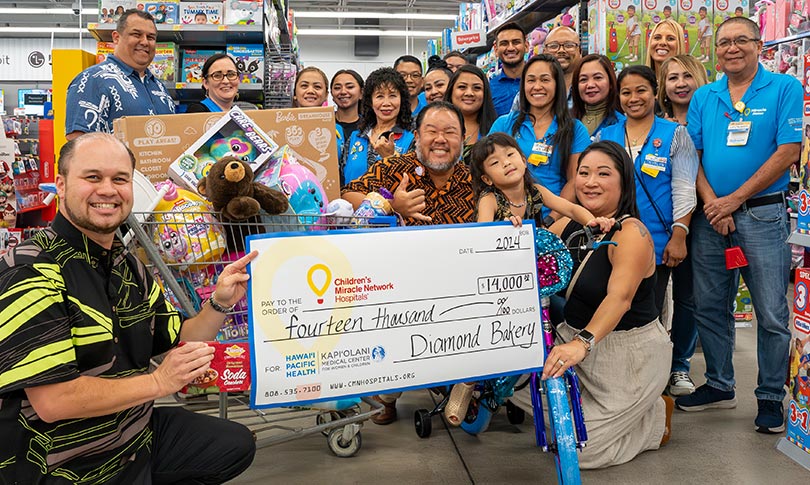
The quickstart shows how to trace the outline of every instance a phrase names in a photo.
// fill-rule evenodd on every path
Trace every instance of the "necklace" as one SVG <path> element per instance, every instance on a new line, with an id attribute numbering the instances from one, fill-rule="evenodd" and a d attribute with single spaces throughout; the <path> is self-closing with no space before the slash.
<path id="1" fill-rule="evenodd" d="M 520 208 L 525 206 L 526 204 L 526 200 L 524 199 L 525 200 L 521 203 L 514 203 L 510 200 L 507 197 L 507 201 L 509 205 L 516 208 Z"/>

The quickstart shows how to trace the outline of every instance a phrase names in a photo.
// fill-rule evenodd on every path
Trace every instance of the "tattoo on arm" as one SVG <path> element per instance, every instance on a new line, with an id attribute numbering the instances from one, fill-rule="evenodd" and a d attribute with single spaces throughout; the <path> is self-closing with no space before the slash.
<path id="1" fill-rule="evenodd" d="M 645 226 L 641 223 L 637 223 L 635 224 L 642 238 L 647 238 L 648 234 L 649 234 L 648 231 Z"/>

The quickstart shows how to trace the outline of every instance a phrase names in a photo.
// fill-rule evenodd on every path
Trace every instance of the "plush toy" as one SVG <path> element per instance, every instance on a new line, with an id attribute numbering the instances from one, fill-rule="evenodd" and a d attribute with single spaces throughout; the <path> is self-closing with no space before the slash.
<path id="1" fill-rule="evenodd" d="M 280 192 L 272 190 L 253 181 L 254 174 L 248 164 L 236 158 L 229 156 L 219 160 L 211 166 L 206 177 L 200 180 L 198 184 L 198 192 L 208 198 L 216 211 L 221 211 L 223 219 L 233 221 L 243 221 L 257 215 L 260 209 L 264 209 L 268 214 L 280 214 L 288 209 L 288 201 L 286 196 Z"/>

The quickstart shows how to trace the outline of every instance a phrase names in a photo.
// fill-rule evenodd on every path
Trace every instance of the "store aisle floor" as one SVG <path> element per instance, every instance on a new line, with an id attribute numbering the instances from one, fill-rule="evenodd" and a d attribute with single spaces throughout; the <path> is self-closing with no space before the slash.
<path id="1" fill-rule="evenodd" d="M 556 483 L 553 460 L 534 446 L 533 428 L 529 421 L 519 427 L 509 424 L 503 411 L 494 417 L 490 430 L 476 438 L 458 429 L 448 431 L 441 419 L 434 417 L 432 437 L 422 440 L 415 434 L 412 417 L 415 409 L 432 406 L 431 397 L 427 390 L 405 393 L 398 406 L 400 420 L 390 426 L 380 426 L 367 422 L 362 429 L 362 447 L 356 456 L 346 459 L 332 456 L 323 437 L 318 435 L 258 450 L 254 463 L 234 484 L 300 483 L 313 484 L 392 483 L 401 484 L 466 483 L 485 484 L 508 483 Z M 582 472 L 585 484 L 745 484 L 809 483 L 810 472 L 792 461 L 774 448 L 778 438 L 784 435 L 765 435 L 754 432 L 756 402 L 753 393 L 756 381 L 756 333 L 754 328 L 742 328 L 737 331 L 738 344 L 735 354 L 738 407 L 732 410 L 716 410 L 694 413 L 676 411 L 673 420 L 673 436 L 668 445 L 658 451 L 645 453 L 627 464 L 602 470 Z M 701 353 L 693 359 L 692 375 L 698 385 L 703 383 L 704 360 Z"/>

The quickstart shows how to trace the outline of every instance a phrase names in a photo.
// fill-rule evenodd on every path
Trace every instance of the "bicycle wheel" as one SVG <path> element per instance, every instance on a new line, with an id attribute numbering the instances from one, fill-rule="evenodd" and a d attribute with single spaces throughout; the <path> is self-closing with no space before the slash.
<path id="1" fill-rule="evenodd" d="M 566 485 L 577 485 L 581 484 L 576 445 L 571 409 L 569 404 L 566 384 L 564 378 L 550 378 L 545 381 L 549 417 L 551 421 L 553 440 L 556 444 L 555 461 L 559 483 Z"/>
<path id="2" fill-rule="evenodd" d="M 461 429 L 467 433 L 474 436 L 484 432 L 488 427 L 491 421 L 493 414 L 489 407 L 488 403 L 474 399 L 470 404 L 467 415 L 460 425 Z"/>

